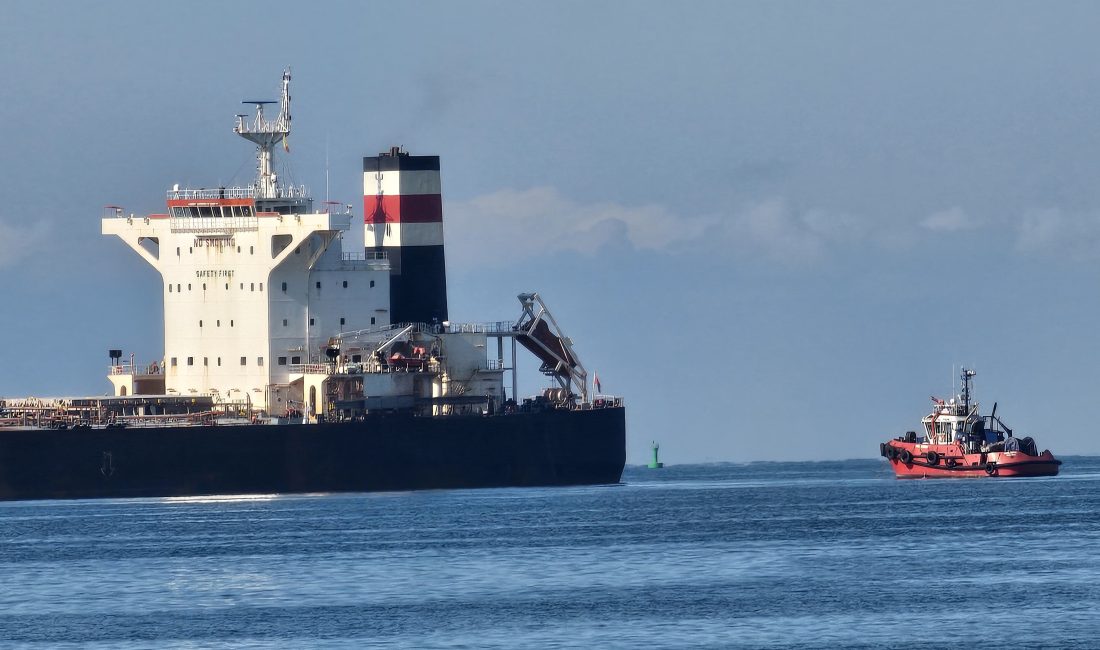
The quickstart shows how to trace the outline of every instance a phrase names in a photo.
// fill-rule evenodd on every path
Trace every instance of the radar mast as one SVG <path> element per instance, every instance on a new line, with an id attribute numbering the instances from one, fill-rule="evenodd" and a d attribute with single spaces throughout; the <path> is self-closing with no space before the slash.
<path id="1" fill-rule="evenodd" d="M 256 109 L 255 120 L 250 123 L 246 122 L 247 115 L 238 114 L 234 132 L 257 145 L 257 165 L 258 175 L 255 187 L 256 199 L 279 198 L 279 191 L 276 174 L 272 171 L 272 147 L 281 140 L 283 144 L 284 150 L 288 151 L 287 137 L 290 132 L 291 121 L 289 85 L 291 78 L 290 68 L 283 71 L 279 113 L 272 121 L 265 120 L 264 105 L 277 103 L 272 100 L 257 100 L 245 101 L 241 103 L 254 105 Z"/>

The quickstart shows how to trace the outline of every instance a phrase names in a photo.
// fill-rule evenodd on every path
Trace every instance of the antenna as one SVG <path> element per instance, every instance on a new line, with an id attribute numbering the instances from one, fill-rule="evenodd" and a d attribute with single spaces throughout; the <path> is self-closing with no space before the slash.
<path id="1" fill-rule="evenodd" d="M 281 139 L 286 152 L 290 151 L 286 141 L 291 129 L 290 100 L 289 87 L 291 76 L 289 67 L 283 71 L 279 114 L 271 121 L 265 120 L 264 105 L 277 103 L 272 100 L 248 100 L 241 103 L 254 105 L 256 110 L 254 122 L 250 123 L 246 122 L 247 114 L 236 114 L 237 122 L 234 128 L 234 132 L 257 145 L 257 169 L 258 175 L 255 187 L 257 198 L 278 198 L 279 192 L 276 176 L 272 170 L 272 146 Z"/>

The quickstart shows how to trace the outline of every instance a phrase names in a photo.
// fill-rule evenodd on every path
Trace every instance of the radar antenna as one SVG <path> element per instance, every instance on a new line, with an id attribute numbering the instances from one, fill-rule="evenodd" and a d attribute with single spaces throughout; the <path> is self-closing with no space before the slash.
<path id="1" fill-rule="evenodd" d="M 257 145 L 257 166 L 258 176 L 255 186 L 256 198 L 278 198 L 277 177 L 272 169 L 272 147 L 281 140 L 285 151 L 289 151 L 287 140 L 291 125 L 289 85 L 291 78 L 290 68 L 286 68 L 283 73 L 279 113 L 272 121 L 265 120 L 264 105 L 277 103 L 272 100 L 248 100 L 241 103 L 254 105 L 256 109 L 255 120 L 250 123 L 246 122 L 246 114 L 238 114 L 234 132 Z"/>

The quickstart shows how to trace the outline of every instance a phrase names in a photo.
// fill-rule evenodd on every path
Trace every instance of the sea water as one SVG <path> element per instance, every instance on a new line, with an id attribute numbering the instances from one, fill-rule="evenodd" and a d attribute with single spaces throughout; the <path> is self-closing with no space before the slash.
<path id="1" fill-rule="evenodd" d="M 1070 457 L 1057 478 L 1011 479 L 896 480 L 883 460 L 810 463 L 767 463 L 627 468 L 621 486 L 439 491 L 404 493 L 0 503 L 0 647 L 161 647 L 652 648 L 717 647 L 1100 647 L 1100 458 Z"/>

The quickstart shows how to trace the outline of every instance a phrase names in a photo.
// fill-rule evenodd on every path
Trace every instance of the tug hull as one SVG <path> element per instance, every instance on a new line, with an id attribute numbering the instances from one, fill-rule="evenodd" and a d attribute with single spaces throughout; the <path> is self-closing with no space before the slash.
<path id="1" fill-rule="evenodd" d="M 886 457 L 898 478 L 979 478 L 1053 476 L 1057 475 L 1062 462 L 1054 457 L 1048 449 L 1038 455 L 1031 455 L 1018 451 L 995 451 L 979 453 L 965 453 L 958 444 L 935 444 L 915 443 L 892 440 L 883 444 L 882 454 Z"/>

